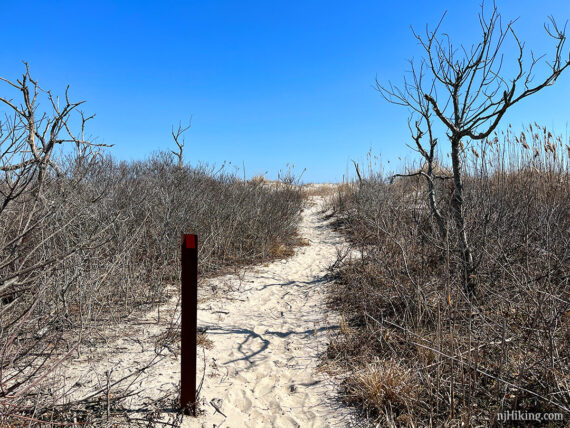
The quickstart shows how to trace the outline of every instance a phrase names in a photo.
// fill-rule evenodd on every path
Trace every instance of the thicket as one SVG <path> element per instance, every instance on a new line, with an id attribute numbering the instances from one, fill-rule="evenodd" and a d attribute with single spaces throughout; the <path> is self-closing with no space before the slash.
<path id="1" fill-rule="evenodd" d="M 442 238 L 422 176 L 388 179 L 373 174 L 338 195 L 333 202 L 337 226 L 361 253 L 361 258 L 344 261 L 336 272 L 337 280 L 330 290 L 330 305 L 342 313 L 341 334 L 329 348 L 328 355 L 348 375 L 344 384 L 344 400 L 359 406 L 373 418 L 388 426 L 467 426 L 498 425 L 501 412 L 517 410 L 532 413 L 559 413 L 568 421 L 570 404 L 570 148 L 568 142 L 535 125 L 518 135 L 508 131 L 463 148 L 465 229 L 473 248 L 477 287 L 472 296 L 465 292 L 463 262 L 457 225 L 449 220 L 446 240 Z M 452 218 L 454 190 L 452 180 L 435 180 L 437 204 L 444 218 Z M 439 164 L 437 175 L 449 176 L 451 168 Z"/>
<path id="2" fill-rule="evenodd" d="M 206 275 L 280 256 L 284 249 L 295 244 L 297 223 L 303 197 L 296 186 L 283 184 L 277 186 L 258 181 L 244 181 L 222 170 L 184 164 L 171 152 L 158 153 L 144 161 L 120 162 L 105 154 L 106 148 L 83 137 L 88 118 L 79 111 L 80 103 L 70 102 L 67 92 L 61 100 L 43 90 L 27 71 L 15 82 L 2 79 L 6 95 L 1 98 L 4 114 L 0 130 L 0 424 L 37 423 L 46 415 L 53 417 L 55 408 L 64 401 L 65 391 L 52 391 L 45 384 L 45 376 L 80 347 L 85 350 L 92 332 L 122 319 L 134 311 L 164 302 L 168 284 L 178 284 L 181 233 L 199 234 L 199 271 Z"/>
<path id="3" fill-rule="evenodd" d="M 347 398 L 385 416 L 385 423 L 422 426 L 498 424 L 504 412 L 569 413 L 568 343 L 569 201 L 569 146 L 560 138 L 555 138 L 545 129 L 530 128 L 519 136 L 495 134 L 506 113 L 518 103 L 554 84 L 570 64 L 564 27 L 559 27 L 552 17 L 545 29 L 555 48 L 547 61 L 527 50 L 515 31 L 515 20 L 504 24 L 494 2 L 489 9 L 483 3 L 479 17 L 480 37 L 470 46 L 456 45 L 448 34 L 440 30 L 443 19 L 432 30 L 426 25 L 425 36 L 413 32 L 425 56 L 410 61 L 411 69 L 400 86 L 377 83 L 377 88 L 386 100 L 409 110 L 410 147 L 420 155 L 420 168 L 392 176 L 390 183 L 378 178 L 363 181 L 358 169 L 359 189 L 338 198 L 336 210 L 352 242 L 362 251 L 362 260 L 346 265 L 339 273 L 343 286 L 333 292 L 333 301 L 340 306 L 355 330 L 347 330 L 354 343 L 336 343 L 330 351 L 363 364 L 346 383 Z M 441 157 L 448 151 L 449 163 Z"/>

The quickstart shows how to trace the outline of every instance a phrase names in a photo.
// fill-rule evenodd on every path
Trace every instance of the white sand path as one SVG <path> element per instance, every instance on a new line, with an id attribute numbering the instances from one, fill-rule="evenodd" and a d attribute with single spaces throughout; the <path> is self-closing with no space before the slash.
<path id="1" fill-rule="evenodd" d="M 213 342 L 213 348 L 206 352 L 207 373 L 201 393 L 201 407 L 206 412 L 195 420 L 185 418 L 183 426 L 274 427 L 308 427 L 351 426 L 352 413 L 340 405 L 335 397 L 335 387 L 325 375 L 316 371 L 320 354 L 325 351 L 330 337 L 338 327 L 333 315 L 327 317 L 324 295 L 323 280 L 328 268 L 336 258 L 337 248 L 343 245 L 343 239 L 327 227 L 320 213 L 322 199 L 317 197 L 311 200 L 303 213 L 299 233 L 310 245 L 298 248 L 293 257 L 253 269 L 241 280 L 233 278 L 235 290 L 225 298 L 205 303 L 199 307 L 198 326 L 207 330 L 207 335 Z M 219 409 L 223 415 L 212 406 L 212 401 Z"/>
<path id="2" fill-rule="evenodd" d="M 211 349 L 198 349 L 198 383 L 206 367 L 199 399 L 201 412 L 198 417 L 184 416 L 181 427 L 235 428 L 250 427 L 342 427 L 357 426 L 352 410 L 342 406 L 336 396 L 336 387 L 327 375 L 317 370 L 320 355 L 326 351 L 330 336 L 336 334 L 338 323 L 335 315 L 328 312 L 324 303 L 325 287 L 323 280 L 328 268 L 336 259 L 337 249 L 346 247 L 342 237 L 328 227 L 321 213 L 323 197 L 313 197 L 303 210 L 299 233 L 310 245 L 296 248 L 291 258 L 247 269 L 245 275 L 228 275 L 207 280 L 200 284 L 198 324 L 212 343 Z M 76 399 L 90 395 L 96 389 L 104 389 L 109 382 L 111 395 L 125 386 L 125 381 L 114 387 L 112 383 L 157 358 L 154 343 L 168 328 L 168 315 L 176 317 L 178 300 L 176 296 L 160 308 L 142 316 L 136 315 L 124 323 L 113 326 L 100 333 L 101 338 L 90 350 L 71 360 L 54 373 L 54 381 L 73 389 L 67 399 Z M 170 421 L 176 412 L 180 373 L 180 360 L 177 350 L 161 354 L 159 361 L 139 376 L 128 380 L 128 390 L 139 393 L 123 403 L 135 416 L 161 397 L 166 397 L 166 407 L 154 409 Z M 218 289 L 215 294 L 205 292 Z"/>

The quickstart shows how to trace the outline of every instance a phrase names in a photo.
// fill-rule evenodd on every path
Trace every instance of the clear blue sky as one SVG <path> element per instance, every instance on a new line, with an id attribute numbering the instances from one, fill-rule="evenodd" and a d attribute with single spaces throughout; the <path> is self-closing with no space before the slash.
<path id="1" fill-rule="evenodd" d="M 221 164 L 225 160 L 241 166 L 244 161 L 248 175 L 267 172 L 271 178 L 290 161 L 299 170 L 306 167 L 305 181 L 340 181 L 351 159 L 363 160 L 369 149 L 394 165 L 399 157 L 414 157 L 404 144 L 409 142 L 406 110 L 386 103 L 373 88 L 374 80 L 400 82 L 408 66 L 407 59 L 422 55 L 409 27 L 423 29 L 426 23 L 435 24 L 446 9 L 448 13 L 442 29 L 467 44 L 477 40 L 479 2 L 442 0 L 384 1 L 166 1 L 26 1 L 0 0 L 2 50 L 0 75 L 14 80 L 23 72 L 22 60 L 26 60 L 42 86 L 61 93 L 69 82 L 73 99 L 86 99 L 85 111 L 98 114 L 88 130 L 101 141 L 115 145 L 111 152 L 120 159 L 142 159 L 154 151 L 171 147 L 170 126 L 193 115 L 193 125 L 187 136 L 186 161 Z M 521 39 L 537 52 L 551 53 L 552 46 L 541 27 L 550 14 L 563 23 L 570 17 L 570 0 L 497 0 L 497 4 L 504 18 L 519 18 L 516 28 Z M 552 87 L 513 109 L 507 118 L 515 128 L 534 120 L 564 134 L 570 117 L 570 72 Z"/>

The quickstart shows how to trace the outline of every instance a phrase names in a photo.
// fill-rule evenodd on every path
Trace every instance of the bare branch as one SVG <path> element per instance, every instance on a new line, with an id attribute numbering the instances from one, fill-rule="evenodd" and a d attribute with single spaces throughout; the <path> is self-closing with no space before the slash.
<path id="1" fill-rule="evenodd" d="M 171 134 L 175 143 L 178 147 L 178 151 L 170 151 L 177 159 L 177 163 L 179 167 L 183 167 L 184 162 L 183 159 L 183 154 L 185 141 L 184 138 L 181 138 L 186 131 L 191 128 L 192 117 L 191 115 L 186 126 L 182 126 L 182 122 L 179 122 L 177 130 L 175 131 L 173 126 L 172 129 Z"/>

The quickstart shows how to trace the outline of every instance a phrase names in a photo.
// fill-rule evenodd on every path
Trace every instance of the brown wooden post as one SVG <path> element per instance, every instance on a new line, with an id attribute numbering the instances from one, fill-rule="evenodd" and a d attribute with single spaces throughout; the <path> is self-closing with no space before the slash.
<path id="1" fill-rule="evenodd" d="M 197 303 L 198 239 L 197 235 L 191 234 L 183 234 L 182 238 L 181 255 L 181 371 L 181 382 L 180 405 L 185 414 L 191 414 L 196 416 L 197 405 L 196 400 L 196 368 L 197 350 L 196 346 L 197 324 Z"/>

